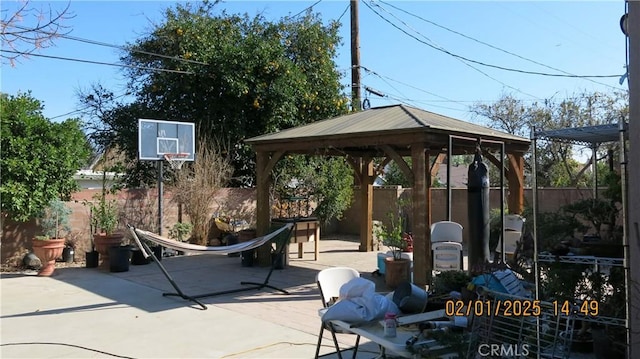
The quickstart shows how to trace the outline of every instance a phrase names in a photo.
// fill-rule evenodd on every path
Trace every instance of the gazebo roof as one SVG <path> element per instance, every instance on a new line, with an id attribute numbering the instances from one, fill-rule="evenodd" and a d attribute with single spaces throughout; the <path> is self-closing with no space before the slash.
<path id="1" fill-rule="evenodd" d="M 449 135 L 478 139 L 504 142 L 507 146 L 511 145 L 513 150 L 522 152 L 527 151 L 530 143 L 529 139 L 517 136 L 468 122 L 463 121 L 405 105 L 393 105 L 370 109 L 316 122 L 309 124 L 247 139 L 246 143 L 256 146 L 271 144 L 275 145 L 287 143 L 287 148 L 292 145 L 294 149 L 318 148 L 319 142 L 336 147 L 350 147 L 373 146 L 384 144 L 393 146 L 423 140 L 427 143 L 438 146 L 447 144 Z M 329 143 L 328 140 L 337 141 Z"/>

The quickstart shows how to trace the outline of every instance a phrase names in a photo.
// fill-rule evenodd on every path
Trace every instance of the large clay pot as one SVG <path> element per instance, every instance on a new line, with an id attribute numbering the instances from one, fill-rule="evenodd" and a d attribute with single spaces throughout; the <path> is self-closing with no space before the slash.
<path id="1" fill-rule="evenodd" d="M 411 278 L 411 262 L 409 259 L 403 258 L 396 260 L 392 257 L 386 257 L 385 260 L 385 282 L 388 288 L 393 289 L 397 288 L 400 283 L 406 282 L 410 282 Z"/>
<path id="2" fill-rule="evenodd" d="M 120 246 L 120 245 L 124 237 L 123 233 L 113 233 L 108 235 L 104 233 L 98 233 L 94 235 L 94 242 L 96 250 L 100 253 L 100 262 L 99 267 L 103 269 L 109 269 L 109 247 Z"/>
<path id="3" fill-rule="evenodd" d="M 64 237 L 59 239 L 55 239 L 43 240 L 35 239 L 32 241 L 32 245 L 34 253 L 42 262 L 42 267 L 37 276 L 51 276 L 55 269 L 55 260 L 60 257 L 65 246 L 65 241 Z"/>

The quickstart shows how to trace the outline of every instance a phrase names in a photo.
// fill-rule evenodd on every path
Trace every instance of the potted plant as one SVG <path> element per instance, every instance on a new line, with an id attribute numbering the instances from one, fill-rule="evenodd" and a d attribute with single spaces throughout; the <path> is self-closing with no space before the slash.
<path id="1" fill-rule="evenodd" d="M 402 252 L 406 251 L 409 243 L 407 234 L 404 230 L 402 216 L 391 212 L 388 214 L 389 220 L 389 224 L 383 224 L 376 230 L 376 234 L 382 241 L 382 243 L 390 249 L 392 256 L 385 258 L 385 282 L 389 288 L 394 289 L 402 282 L 410 281 L 411 277 L 411 260 L 402 257 Z"/>
<path id="2" fill-rule="evenodd" d="M 76 246 L 78 242 L 78 232 L 74 233 L 70 233 L 65 240 L 64 247 L 61 260 L 66 263 L 70 263 L 74 262 L 75 256 L 75 252 Z"/>
<path id="3" fill-rule="evenodd" d="M 107 199 L 106 176 L 106 171 L 103 175 L 103 187 L 101 193 L 94 196 L 92 201 L 86 201 L 85 203 L 90 209 L 90 215 L 91 227 L 95 232 L 93 236 L 93 243 L 100 256 L 100 267 L 105 268 L 109 266 L 109 247 L 120 246 L 124 237 L 122 233 L 116 231 L 118 223 L 119 211 L 116 199 Z"/>
<path id="4" fill-rule="evenodd" d="M 32 245 L 34 253 L 41 261 L 43 265 L 38 274 L 40 276 L 51 276 L 55 269 L 55 260 L 61 256 L 65 243 L 65 239 L 61 233 L 63 231 L 69 231 L 69 216 L 71 211 L 60 199 L 55 199 L 50 202 L 37 219 L 39 224 L 42 229 L 42 235 L 37 236 L 32 240 Z"/>

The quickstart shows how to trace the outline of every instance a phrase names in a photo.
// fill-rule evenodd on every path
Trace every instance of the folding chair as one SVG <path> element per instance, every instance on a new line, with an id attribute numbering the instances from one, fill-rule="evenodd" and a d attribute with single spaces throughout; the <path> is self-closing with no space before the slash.
<path id="1" fill-rule="evenodd" d="M 462 245 L 463 239 L 463 227 L 459 223 L 451 221 L 440 221 L 432 224 L 431 229 L 431 250 L 433 269 L 437 271 L 450 270 L 463 270 L 463 265 Z"/>
<path id="2" fill-rule="evenodd" d="M 522 230 L 526 219 L 519 215 L 506 215 L 504 218 L 504 226 L 505 230 L 504 235 L 501 235 L 496 248 L 496 254 L 498 259 L 502 261 L 502 243 L 504 238 L 504 251 L 505 259 L 513 257 L 517 248 L 518 243 L 522 237 Z"/>
<path id="3" fill-rule="evenodd" d="M 462 270 L 462 244 L 455 242 L 437 242 L 432 244 L 433 258 L 433 269 L 436 271 Z"/>
<path id="4" fill-rule="evenodd" d="M 317 274 L 316 279 L 323 306 L 319 311 L 320 318 L 328 308 L 338 299 L 341 286 L 353 279 L 360 277 L 360 273 L 355 269 L 347 267 L 335 267 L 322 270 Z M 339 359 L 342 359 L 341 351 L 337 340 L 336 333 L 357 335 L 356 341 L 352 358 L 356 358 L 358 348 L 360 339 L 360 335 L 344 330 L 339 331 L 329 322 L 322 322 L 315 355 L 316 359 L 318 358 L 325 328 L 331 332 L 333 340 Z"/>

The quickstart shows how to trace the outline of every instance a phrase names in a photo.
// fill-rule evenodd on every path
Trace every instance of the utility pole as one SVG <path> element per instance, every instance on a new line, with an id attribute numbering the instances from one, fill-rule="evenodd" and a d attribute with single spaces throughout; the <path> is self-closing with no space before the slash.
<path id="1" fill-rule="evenodd" d="M 351 28 L 351 66 L 352 88 L 352 111 L 361 111 L 361 99 L 360 66 L 359 26 L 358 3 L 359 0 L 350 0 Z"/>

